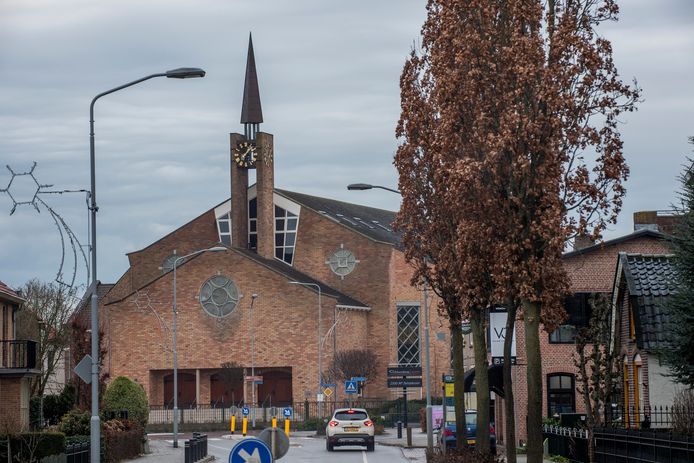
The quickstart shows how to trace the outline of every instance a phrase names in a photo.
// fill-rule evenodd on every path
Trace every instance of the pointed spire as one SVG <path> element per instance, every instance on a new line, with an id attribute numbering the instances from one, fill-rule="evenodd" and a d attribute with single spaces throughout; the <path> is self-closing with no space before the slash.
<path id="1" fill-rule="evenodd" d="M 241 123 L 246 124 L 258 124 L 263 122 L 262 111 L 260 99 L 256 68 L 251 34 L 249 32 L 249 42 L 245 80 L 241 118 Z"/>

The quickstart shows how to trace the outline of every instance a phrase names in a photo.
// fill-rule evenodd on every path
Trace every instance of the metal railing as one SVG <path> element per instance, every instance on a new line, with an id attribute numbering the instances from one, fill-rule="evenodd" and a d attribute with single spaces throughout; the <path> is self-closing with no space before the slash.
<path id="1" fill-rule="evenodd" d="M 2 340 L 0 343 L 0 369 L 35 369 L 37 356 L 36 341 L 26 340 Z"/>
<path id="2" fill-rule="evenodd" d="M 285 405 L 269 406 L 260 404 L 254 408 L 249 406 L 251 415 L 261 422 L 268 422 L 274 417 L 283 418 L 283 409 L 287 406 L 292 408 L 292 422 L 303 423 L 320 418 L 327 419 L 336 408 L 350 407 L 365 408 L 373 419 L 379 419 L 383 416 L 383 425 L 388 426 L 394 426 L 397 421 L 402 420 L 403 407 L 401 400 L 369 399 L 356 399 L 351 402 L 347 401 L 329 402 L 311 402 L 306 400 Z M 244 402 L 233 405 L 221 406 L 214 404 L 205 405 L 199 404 L 179 408 L 179 423 L 194 423 L 198 424 L 219 423 L 228 423 L 232 415 L 241 420 Z M 150 405 L 149 424 L 168 424 L 173 423 L 173 408 L 168 404 L 162 405 Z M 419 423 L 419 408 L 411 403 L 408 406 L 408 423 Z"/>

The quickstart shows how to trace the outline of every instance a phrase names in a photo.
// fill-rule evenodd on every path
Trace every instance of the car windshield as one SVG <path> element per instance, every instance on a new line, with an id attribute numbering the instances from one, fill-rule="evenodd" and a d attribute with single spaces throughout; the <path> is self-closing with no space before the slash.
<path id="1" fill-rule="evenodd" d="M 336 412 L 334 418 L 339 421 L 356 420 L 365 420 L 369 417 L 365 412 L 361 411 L 349 410 L 351 411 L 344 411 Z"/>
<path id="2" fill-rule="evenodd" d="M 469 427 L 476 427 L 476 412 L 466 412 L 465 416 L 466 418 L 466 425 Z M 455 420 L 447 420 L 446 422 L 446 426 L 451 427 L 457 426 Z"/>

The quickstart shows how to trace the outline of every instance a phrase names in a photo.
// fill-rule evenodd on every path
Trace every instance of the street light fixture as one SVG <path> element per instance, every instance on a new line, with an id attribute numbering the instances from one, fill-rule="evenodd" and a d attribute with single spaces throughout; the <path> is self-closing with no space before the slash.
<path id="1" fill-rule="evenodd" d="M 180 68 L 169 71 L 150 75 L 101 93 L 93 98 L 90 105 L 90 178 L 91 184 L 89 208 L 90 212 L 91 230 L 90 236 L 91 246 L 91 283 L 90 309 L 91 323 L 91 356 L 92 360 L 91 371 L 91 408 L 90 431 L 90 454 L 92 463 L 100 463 L 100 429 L 99 406 L 99 366 L 98 299 L 96 223 L 96 215 L 98 208 L 96 203 L 94 117 L 94 105 L 99 98 L 156 77 L 185 78 L 204 77 L 205 71 L 198 68 Z"/>
<path id="2" fill-rule="evenodd" d="M 322 313 L 322 294 L 320 285 L 316 283 L 294 281 L 290 281 L 289 284 L 293 284 L 308 287 L 308 286 L 317 288 L 318 294 L 318 387 L 317 394 L 321 394 L 322 382 L 322 344 L 321 335 Z M 321 408 L 319 404 L 318 409 L 318 418 L 321 419 Z"/>
<path id="3" fill-rule="evenodd" d="M 347 185 L 347 189 L 352 191 L 357 190 L 381 189 L 385 190 L 401 195 L 401 191 L 397 190 L 383 186 L 378 185 L 374 185 L 363 183 L 355 183 Z"/>
<path id="4" fill-rule="evenodd" d="M 432 427 L 433 423 L 432 412 L 431 394 L 430 373 L 430 356 L 429 333 L 429 319 L 427 302 L 428 298 L 427 291 L 429 282 L 425 281 L 423 287 L 424 305 L 423 309 L 424 313 L 424 331 L 425 353 L 425 377 L 426 399 L 426 416 L 427 438 L 427 448 L 431 451 L 433 448 L 433 431 Z M 368 190 L 376 188 L 386 190 L 401 195 L 403 194 L 398 190 L 382 186 L 363 183 L 348 184 L 347 189 L 352 191 L 359 190 Z"/>
<path id="5" fill-rule="evenodd" d="M 217 246 L 196 251 L 186 255 L 175 258 L 173 262 L 173 282 L 172 325 L 173 371 L 174 378 L 173 393 L 174 397 L 173 420 L 173 447 L 178 448 L 178 375 L 177 352 L 177 310 L 176 271 L 178 263 L 182 260 L 192 256 L 206 252 L 218 252 L 227 250 L 227 248 L 221 246 Z"/>

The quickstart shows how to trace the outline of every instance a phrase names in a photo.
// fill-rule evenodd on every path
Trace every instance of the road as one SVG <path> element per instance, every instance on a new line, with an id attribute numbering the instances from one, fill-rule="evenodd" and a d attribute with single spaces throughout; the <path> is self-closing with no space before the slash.
<path id="1" fill-rule="evenodd" d="M 377 444 L 374 452 L 366 452 L 364 447 L 341 447 L 332 452 L 326 450 L 324 438 L 316 437 L 291 437 L 289 452 L 281 459 L 281 463 L 329 462 L 333 463 L 386 463 L 413 462 L 403 455 L 403 451 L 400 447 L 381 445 Z M 215 456 L 216 460 L 224 462 L 228 461 L 231 448 L 239 441 L 223 438 L 208 439 L 208 454 Z"/>

